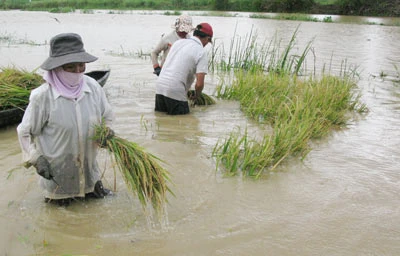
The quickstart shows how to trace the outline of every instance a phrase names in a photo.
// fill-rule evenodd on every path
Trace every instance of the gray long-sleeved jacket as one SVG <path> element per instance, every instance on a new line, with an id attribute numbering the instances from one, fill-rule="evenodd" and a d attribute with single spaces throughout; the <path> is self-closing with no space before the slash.
<path id="1" fill-rule="evenodd" d="M 84 76 L 85 80 L 81 96 L 76 99 L 68 99 L 62 96 L 46 82 L 31 92 L 29 105 L 26 110 L 22 121 L 17 128 L 18 135 L 23 155 L 23 162 L 34 164 L 39 156 L 43 155 L 50 163 L 56 183 L 40 177 L 40 183 L 45 193 L 45 197 L 55 199 L 74 197 L 82 197 L 87 193 L 94 191 L 94 183 L 100 179 L 100 171 L 96 160 L 98 145 L 91 139 L 94 134 L 94 125 L 100 124 L 103 119 L 110 126 L 114 116 L 103 89 L 94 79 Z"/>

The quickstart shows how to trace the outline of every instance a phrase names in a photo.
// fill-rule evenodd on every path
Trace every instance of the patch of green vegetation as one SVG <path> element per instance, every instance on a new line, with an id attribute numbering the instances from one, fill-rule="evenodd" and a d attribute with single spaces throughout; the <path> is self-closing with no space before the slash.
<path id="1" fill-rule="evenodd" d="M 164 12 L 164 15 L 169 16 L 178 16 L 182 14 L 180 11 L 176 11 L 170 12 L 171 11 L 168 11 Z"/>
<path id="2" fill-rule="evenodd" d="M 0 109 L 3 110 L 13 108 L 22 108 L 28 105 L 30 93 L 32 89 L 36 88 L 43 83 L 43 78 L 38 74 L 34 72 L 29 72 L 25 70 L 21 69 L 17 69 L 8 67 L 0 68 Z"/>
<path id="3" fill-rule="evenodd" d="M 48 10 L 51 13 L 65 13 L 74 12 L 75 10 L 75 9 L 68 7 L 55 7 L 57 8 L 52 8 Z"/>
<path id="4" fill-rule="evenodd" d="M 285 20 L 292 20 L 305 21 L 309 21 L 318 22 L 319 20 L 319 19 L 305 14 L 293 13 L 289 14 L 280 14 L 276 16 L 276 19 Z"/>
<path id="5" fill-rule="evenodd" d="M 258 178 L 264 173 L 273 171 L 277 166 L 289 159 L 294 158 L 304 159 L 311 149 L 310 145 L 311 141 L 326 136 L 332 129 L 336 129 L 346 125 L 350 117 L 349 112 L 364 113 L 368 111 L 367 107 L 360 102 L 360 95 L 356 93 L 356 72 L 343 66 L 342 73 L 338 76 L 323 73 L 318 79 L 315 75 L 298 76 L 305 59 L 311 47 L 312 41 L 307 44 L 301 55 L 291 54 L 298 31 L 297 28 L 286 48 L 281 52 L 279 45 L 280 40 L 274 40 L 273 46 L 269 47 L 268 57 L 264 59 L 268 69 L 261 68 L 257 65 L 246 69 L 240 68 L 233 68 L 235 76 L 232 84 L 221 83 L 217 88 L 217 97 L 222 99 L 239 101 L 243 112 L 267 131 L 261 140 L 249 137 L 246 130 L 243 135 L 238 131 L 234 131 L 226 138 L 215 145 L 213 155 L 217 160 L 217 169 L 221 164 L 228 175 L 243 175 Z M 242 44 L 242 48 L 237 48 L 235 54 L 245 53 L 248 46 Z M 247 63 L 257 63 L 249 59 Z M 271 129 L 265 129 L 266 125 Z"/>
<path id="6" fill-rule="evenodd" d="M 314 2 L 318 4 L 325 5 L 336 4 L 337 2 L 337 0 L 314 0 Z"/>
<path id="7" fill-rule="evenodd" d="M 9 44 L 18 44 L 35 45 L 44 45 L 31 40 L 30 40 L 26 38 L 17 38 L 17 36 L 9 33 L 7 32 L 2 32 L 4 33 L 0 33 L 0 41 L 6 42 Z"/>
<path id="8" fill-rule="evenodd" d="M 328 23 L 333 22 L 332 17 L 330 16 L 325 17 L 323 18 L 323 22 L 327 22 Z"/>

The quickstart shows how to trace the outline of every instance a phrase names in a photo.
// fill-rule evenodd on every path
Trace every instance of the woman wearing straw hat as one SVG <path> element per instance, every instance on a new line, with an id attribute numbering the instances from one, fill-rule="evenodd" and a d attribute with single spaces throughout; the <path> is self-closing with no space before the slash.
<path id="1" fill-rule="evenodd" d="M 205 76 L 208 71 L 208 61 L 207 52 L 203 49 L 208 43 L 212 41 L 213 33 L 212 27 L 207 23 L 199 23 L 196 27 L 191 38 L 179 40 L 173 44 L 164 65 L 163 70 L 157 80 L 156 86 L 155 111 L 164 112 L 171 115 L 189 114 L 189 107 L 187 94 L 193 82 L 195 81 L 195 94 L 192 99 L 194 100 L 201 95 L 204 85 Z"/>
<path id="2" fill-rule="evenodd" d="M 76 33 L 63 33 L 53 37 L 50 42 L 50 55 L 40 67 L 46 71 L 44 75 L 45 83 L 31 92 L 29 103 L 22 121 L 17 128 L 18 135 L 23 154 L 23 159 L 27 167 L 33 165 L 40 176 L 40 184 L 44 191 L 46 202 L 52 201 L 62 205 L 68 205 L 71 200 L 76 197 L 84 197 L 90 195 L 101 199 L 111 191 L 102 187 L 101 174 L 96 159 L 99 144 L 92 140 L 94 133 L 94 125 L 100 124 L 103 120 L 109 126 L 114 117 L 111 107 L 102 88 L 95 79 L 84 75 L 86 64 L 97 60 L 98 58 L 86 52 L 81 37 Z M 110 137 L 113 133 L 110 128 Z"/>
<path id="3" fill-rule="evenodd" d="M 192 18 L 187 15 L 180 15 L 172 26 L 174 30 L 166 36 L 163 35 L 159 42 L 151 53 L 151 58 L 154 70 L 154 74 L 159 75 L 166 58 L 171 47 L 174 42 L 180 39 L 187 38 L 191 35 L 188 34 L 194 29 L 192 25 Z M 161 61 L 159 63 L 159 55 L 163 52 L 161 57 Z"/>

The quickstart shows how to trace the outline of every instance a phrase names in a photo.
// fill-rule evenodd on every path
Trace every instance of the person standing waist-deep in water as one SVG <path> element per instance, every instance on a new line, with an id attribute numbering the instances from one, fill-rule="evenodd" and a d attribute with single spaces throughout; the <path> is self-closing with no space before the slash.
<path id="1" fill-rule="evenodd" d="M 195 80 L 195 94 L 192 98 L 200 97 L 204 86 L 205 75 L 208 73 L 208 60 L 207 53 L 204 48 L 209 43 L 212 41 L 213 33 L 212 27 L 207 23 L 201 23 L 195 27 L 192 38 L 177 40 L 172 46 L 156 84 L 155 111 L 164 112 L 171 115 L 189 114 L 189 107 L 187 93 Z"/>
<path id="2" fill-rule="evenodd" d="M 40 184 L 43 189 L 46 202 L 55 202 L 61 205 L 68 205 L 74 197 L 84 198 L 88 196 L 102 198 L 111 192 L 104 188 L 101 181 L 101 174 L 96 158 L 100 144 L 92 139 L 94 132 L 94 126 L 105 122 L 109 128 L 115 117 L 103 89 L 95 79 L 84 75 L 86 64 L 97 60 L 98 58 L 86 52 L 80 35 L 73 33 L 64 33 L 54 36 L 50 41 L 50 55 L 40 67 L 45 70 L 44 77 L 46 82 L 31 92 L 29 102 L 21 123 L 17 127 L 18 136 L 23 155 L 23 160 L 27 166 L 33 165 L 40 176 Z M 113 131 L 109 129 L 109 137 L 113 136 Z"/>

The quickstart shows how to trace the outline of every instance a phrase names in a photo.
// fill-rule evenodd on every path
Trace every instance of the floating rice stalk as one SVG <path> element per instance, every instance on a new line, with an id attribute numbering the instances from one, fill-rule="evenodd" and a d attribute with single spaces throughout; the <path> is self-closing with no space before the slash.
<path id="1" fill-rule="evenodd" d="M 8 68 L 2 68 L 0 74 L 0 110 L 3 110 L 17 107 L 18 108 L 24 108 L 29 102 L 29 98 L 31 90 L 38 87 L 44 82 L 42 77 L 36 73 L 26 71 L 22 69 Z"/>
<path id="2" fill-rule="evenodd" d="M 197 99 L 193 101 L 191 105 L 212 105 L 216 103 L 214 99 L 210 96 L 202 92 L 200 97 L 197 97 Z M 189 90 L 187 94 L 188 98 L 189 98 L 195 95 L 195 90 Z"/>
<path id="3" fill-rule="evenodd" d="M 127 186 L 133 194 L 136 194 L 145 212 L 149 204 L 154 208 L 158 216 L 162 216 L 165 212 L 166 197 L 167 191 L 174 195 L 167 184 L 170 180 L 169 174 L 159 163 L 161 160 L 157 157 L 147 152 L 137 144 L 116 136 L 111 137 L 113 138 L 107 139 L 106 148 L 111 154 Z M 101 141 L 108 135 L 108 129 L 104 124 L 95 126 L 95 136 L 92 138 L 97 141 Z"/>

